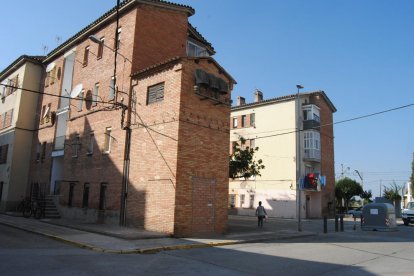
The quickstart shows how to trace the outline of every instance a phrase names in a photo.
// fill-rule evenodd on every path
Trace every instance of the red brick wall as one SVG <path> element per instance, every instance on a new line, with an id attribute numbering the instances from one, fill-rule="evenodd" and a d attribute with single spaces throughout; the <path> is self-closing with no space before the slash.
<path id="1" fill-rule="evenodd" d="M 179 111 L 181 84 L 181 65 L 177 64 L 162 71 L 143 78 L 139 78 L 133 90 L 137 100 L 137 104 L 133 106 L 132 123 L 132 135 L 130 177 L 131 184 L 129 189 L 128 210 L 128 220 L 130 224 L 144 227 L 145 229 L 173 233 L 174 229 L 174 216 L 177 167 L 177 144 Z M 164 100 L 147 105 L 147 87 L 164 82 Z"/>
<path id="2" fill-rule="evenodd" d="M 187 14 L 165 9 L 160 9 L 155 7 L 144 5 L 139 5 L 137 10 L 134 52 L 134 58 L 135 62 L 133 69 L 134 72 L 143 69 L 170 58 L 177 56 L 186 56 L 186 49 L 188 22 Z"/>
<path id="3" fill-rule="evenodd" d="M 230 81 L 211 63 L 203 59 L 198 63 L 192 60 L 184 62 L 181 97 L 180 114 L 179 141 L 178 148 L 179 152 L 178 161 L 175 221 L 175 233 L 182 236 L 202 234 L 206 234 L 206 229 L 212 229 L 214 233 L 222 233 L 226 231 L 227 225 L 228 179 L 228 151 L 229 131 L 228 122 L 230 118 L 230 106 L 224 105 L 216 105 L 208 100 L 202 100 L 194 92 L 194 72 L 196 68 L 200 68 L 225 80 Z M 204 222 L 200 223 L 199 216 L 203 217 Z M 203 182 L 204 191 L 199 190 Z M 230 99 L 230 92 L 225 96 Z M 209 187 L 206 183 L 211 183 Z"/>
<path id="4" fill-rule="evenodd" d="M 331 208 L 333 208 L 334 197 L 335 179 L 334 156 L 334 146 L 333 119 L 333 115 L 332 111 L 329 106 L 321 95 L 314 95 L 310 97 L 310 102 L 316 104 L 320 109 L 320 121 L 321 127 L 320 131 L 321 155 L 321 174 L 326 176 L 326 184 L 325 188 L 322 192 L 321 209 L 322 207 L 322 215 L 329 215 L 328 202 L 332 202 Z M 332 214 L 333 209 L 329 210 Z"/>

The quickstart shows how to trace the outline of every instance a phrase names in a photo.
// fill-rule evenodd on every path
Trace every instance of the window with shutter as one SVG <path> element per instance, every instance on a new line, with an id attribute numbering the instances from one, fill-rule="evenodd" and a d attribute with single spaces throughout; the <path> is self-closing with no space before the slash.
<path id="1" fill-rule="evenodd" d="M 0 146 L 0 164 L 4 164 L 7 163 L 7 157 L 8 149 L 8 145 L 9 144 Z"/>
<path id="2" fill-rule="evenodd" d="M 147 98 L 147 104 L 150 104 L 155 102 L 162 101 L 164 98 L 164 83 L 161 83 L 148 87 Z"/>

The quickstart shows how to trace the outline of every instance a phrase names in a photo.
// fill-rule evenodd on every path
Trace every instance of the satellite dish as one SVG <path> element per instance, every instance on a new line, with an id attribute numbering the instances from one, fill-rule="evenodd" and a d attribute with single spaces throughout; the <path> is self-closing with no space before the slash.
<path id="1" fill-rule="evenodd" d="M 56 64 L 53 62 L 49 64 L 48 65 L 46 68 L 46 72 L 50 72 L 51 71 L 55 68 Z"/>
<path id="2" fill-rule="evenodd" d="M 70 98 L 75 98 L 79 95 L 83 88 L 83 85 L 81 84 L 79 84 L 75 86 L 72 90 L 70 94 Z"/>

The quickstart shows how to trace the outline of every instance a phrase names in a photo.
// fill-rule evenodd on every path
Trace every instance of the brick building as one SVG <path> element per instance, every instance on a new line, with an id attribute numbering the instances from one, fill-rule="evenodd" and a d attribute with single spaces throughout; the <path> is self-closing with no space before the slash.
<path id="1" fill-rule="evenodd" d="M 337 110 L 323 91 L 300 93 L 300 110 L 298 110 L 297 95 L 290 95 L 264 100 L 262 91 L 255 91 L 255 102 L 246 104 L 244 97 L 238 97 L 237 105 L 232 107 L 230 125 L 231 129 L 230 140 L 230 151 L 241 136 L 246 139 L 246 146 L 260 148 L 254 157 L 262 160 L 265 167 L 261 172 L 261 176 L 245 180 L 244 178 L 231 180 L 229 186 L 229 204 L 238 214 L 253 215 L 258 202 L 261 201 L 270 216 L 290 218 L 296 218 L 298 202 L 296 184 L 300 182 L 301 209 L 301 218 L 319 218 L 325 215 L 333 215 L 334 209 L 334 157 L 333 114 Z M 318 183 L 314 183 L 313 179 L 318 179 Z M 299 148 L 297 143 L 299 139 Z"/>
<path id="2" fill-rule="evenodd" d="M 191 7 L 164 1 L 142 0 L 126 0 L 117 8 L 112 9 L 83 29 L 47 55 L 44 61 L 46 71 L 44 92 L 39 102 L 39 128 L 32 151 L 31 172 L 30 182 L 43 192 L 55 194 L 62 216 L 89 221 L 122 224 L 183 236 L 223 233 L 227 227 L 228 173 L 228 161 L 227 150 L 229 138 L 230 94 L 235 81 L 211 56 L 215 53 L 210 43 L 188 23 L 188 17 L 195 13 Z M 114 51 L 116 55 L 116 73 L 114 69 Z"/>
<path id="3" fill-rule="evenodd" d="M 33 138 L 33 130 L 35 126 L 35 117 L 31 114 L 36 114 L 37 110 L 38 94 L 25 91 L 30 90 L 39 91 L 41 88 L 41 81 L 43 72 L 42 61 L 43 57 L 22 55 L 0 73 L 0 95 L 1 99 L 0 104 L 0 211 L 8 211 L 15 210 L 18 204 L 30 189 L 28 184 L 30 157 L 30 150 L 26 150 L 31 147 Z"/>

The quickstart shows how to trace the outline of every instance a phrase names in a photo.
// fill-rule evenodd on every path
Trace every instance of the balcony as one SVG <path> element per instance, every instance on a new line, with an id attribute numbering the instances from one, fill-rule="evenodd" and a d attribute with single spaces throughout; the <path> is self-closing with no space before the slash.
<path id="1" fill-rule="evenodd" d="M 304 152 L 303 160 L 305 161 L 316 162 L 320 162 L 321 160 L 321 151 L 316 149 L 305 149 Z"/>
<path id="2" fill-rule="evenodd" d="M 307 120 L 303 121 L 303 129 L 306 130 L 312 129 L 317 130 L 321 129 L 320 128 L 320 121 L 316 120 Z"/>

